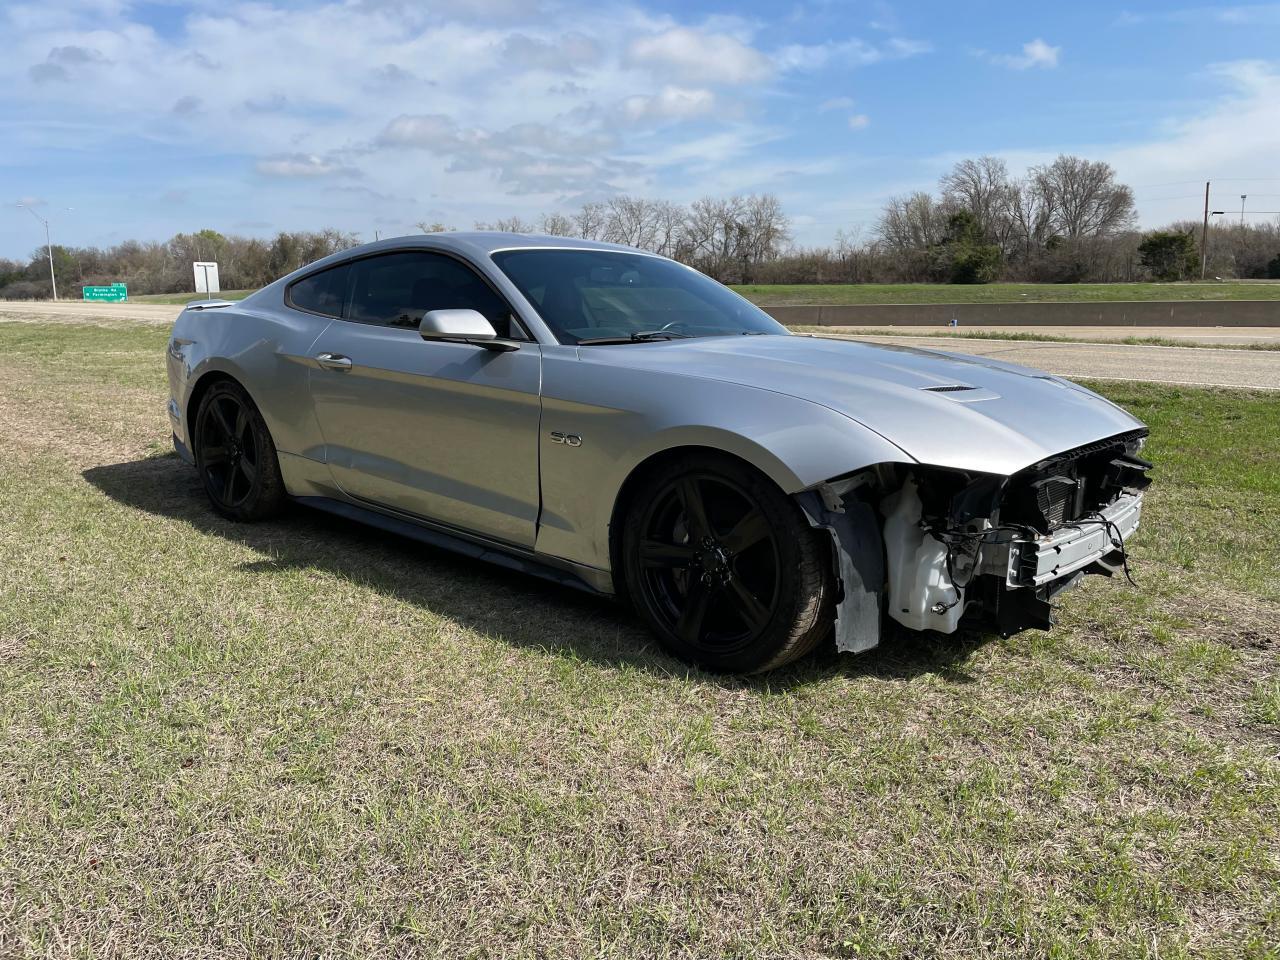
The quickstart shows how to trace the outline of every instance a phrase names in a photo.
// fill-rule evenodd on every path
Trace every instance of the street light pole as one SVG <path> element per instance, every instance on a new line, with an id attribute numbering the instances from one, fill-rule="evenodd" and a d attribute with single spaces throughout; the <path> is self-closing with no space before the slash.
<path id="1" fill-rule="evenodd" d="M 1202 231 L 1202 242 L 1201 244 L 1202 256 L 1201 282 L 1205 280 L 1207 261 L 1207 248 L 1209 209 L 1210 182 L 1206 180 L 1205 190 L 1204 217 Z"/>
<path id="2" fill-rule="evenodd" d="M 28 210 L 34 217 L 44 225 L 46 236 L 46 244 L 50 273 L 52 296 L 53 301 L 58 301 L 54 263 L 52 252 L 49 221 L 35 212 L 31 207 L 19 202 L 18 206 Z"/>
<path id="3" fill-rule="evenodd" d="M 1204 248 L 1202 251 L 1202 282 L 1205 278 L 1205 266 L 1207 262 L 1207 234 Z M 1225 215 L 1225 211 L 1215 210 L 1209 212 L 1209 216 L 1221 216 Z"/>

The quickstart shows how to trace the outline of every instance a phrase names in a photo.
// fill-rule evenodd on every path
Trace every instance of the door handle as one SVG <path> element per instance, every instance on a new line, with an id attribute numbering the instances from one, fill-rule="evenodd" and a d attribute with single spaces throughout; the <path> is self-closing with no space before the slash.
<path id="1" fill-rule="evenodd" d="M 319 353 L 315 358 L 319 365 L 326 369 L 341 371 L 349 371 L 352 366 L 352 362 L 350 358 L 339 354 L 327 353 Z"/>

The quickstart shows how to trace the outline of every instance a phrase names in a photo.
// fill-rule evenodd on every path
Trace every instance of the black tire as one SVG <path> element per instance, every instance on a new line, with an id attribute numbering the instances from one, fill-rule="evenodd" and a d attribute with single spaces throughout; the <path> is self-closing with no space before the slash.
<path id="1" fill-rule="evenodd" d="M 194 453 L 198 472 L 214 509 L 227 518 L 243 522 L 265 520 L 281 511 L 287 497 L 273 440 L 261 414 L 245 390 L 233 380 L 221 380 L 210 387 L 201 399 L 195 420 Z"/>
<path id="2" fill-rule="evenodd" d="M 718 672 L 755 673 L 774 669 L 807 654 L 831 630 L 835 588 L 830 566 L 830 547 L 808 523 L 800 507 L 769 479 L 735 458 L 707 453 L 666 461 L 645 478 L 628 505 L 623 533 L 622 556 L 627 590 L 634 606 L 669 652 L 701 667 Z"/>

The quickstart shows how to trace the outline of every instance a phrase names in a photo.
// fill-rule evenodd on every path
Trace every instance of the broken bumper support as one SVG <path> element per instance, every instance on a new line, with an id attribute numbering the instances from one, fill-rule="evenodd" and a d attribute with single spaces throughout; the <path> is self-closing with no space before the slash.
<path id="1" fill-rule="evenodd" d="M 1124 494 L 1096 515 L 1069 523 L 1049 535 L 1030 540 L 1016 540 L 1010 543 L 1006 567 L 1006 583 L 1011 588 L 1038 587 L 1060 580 L 1103 560 L 1118 551 L 1139 526 L 1142 508 L 1142 495 Z"/>

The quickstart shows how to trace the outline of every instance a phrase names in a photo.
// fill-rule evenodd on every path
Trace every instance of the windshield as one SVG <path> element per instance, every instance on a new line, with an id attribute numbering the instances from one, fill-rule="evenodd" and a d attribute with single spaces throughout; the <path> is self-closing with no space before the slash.
<path id="1" fill-rule="evenodd" d="M 752 334 L 786 334 L 787 330 L 757 307 L 720 284 L 691 269 L 662 258 L 622 252 L 567 249 L 501 251 L 492 255 L 496 263 L 534 306 L 561 343 L 626 342 L 636 340 Z"/>

